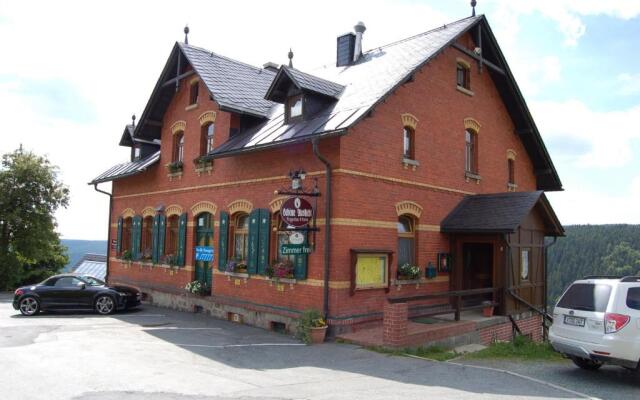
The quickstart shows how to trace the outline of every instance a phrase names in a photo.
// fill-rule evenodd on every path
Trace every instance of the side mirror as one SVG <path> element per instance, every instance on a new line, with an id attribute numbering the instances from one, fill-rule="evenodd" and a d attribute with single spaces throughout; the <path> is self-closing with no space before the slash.
<path id="1" fill-rule="evenodd" d="M 78 289 L 84 290 L 86 288 L 86 284 L 83 282 L 81 282 L 76 285 L 80 288 Z"/>

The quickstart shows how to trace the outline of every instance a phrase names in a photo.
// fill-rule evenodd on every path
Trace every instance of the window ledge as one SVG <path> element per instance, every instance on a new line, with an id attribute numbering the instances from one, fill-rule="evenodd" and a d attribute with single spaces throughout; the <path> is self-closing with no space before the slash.
<path id="1" fill-rule="evenodd" d="M 469 96 L 474 96 L 474 92 L 468 89 L 461 86 L 457 85 L 456 88 L 459 92 L 463 93 Z"/>
<path id="2" fill-rule="evenodd" d="M 513 183 L 507 183 L 507 188 L 509 192 L 515 192 L 517 189 L 517 184 Z"/>
<path id="3" fill-rule="evenodd" d="M 167 175 L 170 181 L 172 181 L 176 179 L 181 179 L 183 174 L 183 171 L 177 171 L 179 172 L 169 173 Z"/>
<path id="4" fill-rule="evenodd" d="M 402 161 L 404 168 L 404 169 L 408 169 L 410 165 L 411 166 L 413 171 L 417 170 L 415 169 L 421 164 L 416 160 L 415 160 L 403 157 Z"/>
<path id="5" fill-rule="evenodd" d="M 419 278 L 417 279 L 396 279 L 391 282 L 395 285 L 418 285 L 425 282 L 421 279 Z"/>
<path id="6" fill-rule="evenodd" d="M 469 182 L 472 180 L 473 180 L 478 184 L 479 184 L 482 178 L 479 174 L 473 173 L 474 172 L 465 171 L 465 179 L 468 183 Z"/>
<path id="7" fill-rule="evenodd" d="M 233 277 L 236 278 L 247 279 L 251 276 L 247 273 L 244 273 L 228 272 L 225 271 L 224 274 L 228 276 L 229 278 Z"/>
<path id="8" fill-rule="evenodd" d="M 195 103 L 190 105 L 189 104 L 186 108 L 185 106 L 185 111 L 190 111 L 196 109 L 198 107 L 198 103 Z"/>

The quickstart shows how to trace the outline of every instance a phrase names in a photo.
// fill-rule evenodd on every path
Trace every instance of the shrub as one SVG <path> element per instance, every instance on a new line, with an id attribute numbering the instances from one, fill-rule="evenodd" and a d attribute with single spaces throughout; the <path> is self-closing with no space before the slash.
<path id="1" fill-rule="evenodd" d="M 302 315 L 298 321 L 297 333 L 297 337 L 307 344 L 311 342 L 310 332 L 311 328 L 323 327 L 326 326 L 326 322 L 324 320 L 319 310 L 313 309 L 308 309 L 303 312 Z"/>

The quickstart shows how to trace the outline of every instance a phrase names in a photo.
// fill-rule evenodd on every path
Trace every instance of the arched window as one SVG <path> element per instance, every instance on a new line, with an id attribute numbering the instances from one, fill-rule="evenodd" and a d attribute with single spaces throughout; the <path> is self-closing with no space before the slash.
<path id="1" fill-rule="evenodd" d="M 166 256 L 174 257 L 177 255 L 179 235 L 179 216 L 175 214 L 167 217 L 166 227 L 165 252 Z"/>
<path id="2" fill-rule="evenodd" d="M 152 249 L 153 221 L 153 216 L 147 215 L 149 216 L 144 217 L 142 222 L 141 249 L 141 255 L 143 260 L 150 260 L 152 257 Z"/>
<path id="3" fill-rule="evenodd" d="M 215 127 L 214 123 L 209 123 L 202 127 L 201 136 L 201 155 L 206 155 L 214 149 L 214 143 Z"/>
<path id="4" fill-rule="evenodd" d="M 184 132 L 180 132 L 176 134 L 174 136 L 173 161 L 174 162 L 183 162 L 184 156 Z"/>
<path id="5" fill-rule="evenodd" d="M 248 233 L 249 221 L 248 214 L 244 213 L 239 213 L 234 217 L 233 230 L 233 245 L 232 249 L 233 253 L 233 259 L 239 262 L 246 263 L 248 252 Z"/>
<path id="6" fill-rule="evenodd" d="M 197 104 L 198 100 L 199 85 L 199 81 L 195 81 L 190 85 L 189 104 L 190 105 L 192 105 Z"/>
<path id="7" fill-rule="evenodd" d="M 398 218 L 397 224 L 398 240 L 398 255 L 397 259 L 399 267 L 405 264 L 415 265 L 416 260 L 415 253 L 415 223 L 414 219 L 405 215 L 403 215 Z"/>
<path id="8" fill-rule="evenodd" d="M 403 157 L 406 159 L 415 160 L 415 136 L 414 131 L 412 128 L 405 126 L 403 129 Z"/>
<path id="9" fill-rule="evenodd" d="M 456 71 L 456 80 L 457 86 L 465 89 L 470 90 L 470 69 L 469 65 L 463 62 L 458 61 Z"/>
<path id="10" fill-rule="evenodd" d="M 132 249 L 132 229 L 133 221 L 132 217 L 128 217 L 123 219 L 122 228 L 122 232 L 121 253 L 123 256 L 125 252 L 131 253 Z"/>
<path id="11" fill-rule="evenodd" d="M 515 185 L 515 162 L 512 158 L 507 160 L 508 174 L 508 183 L 512 185 Z"/>
<path id="12" fill-rule="evenodd" d="M 477 158 L 478 150 L 477 137 L 477 133 L 470 129 L 465 130 L 465 171 L 474 174 L 478 174 L 478 163 Z"/>

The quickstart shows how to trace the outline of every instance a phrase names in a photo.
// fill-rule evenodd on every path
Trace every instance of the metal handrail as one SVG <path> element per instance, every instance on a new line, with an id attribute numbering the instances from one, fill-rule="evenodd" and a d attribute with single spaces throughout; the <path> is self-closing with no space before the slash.
<path id="1" fill-rule="evenodd" d="M 451 298 L 455 298 L 455 304 L 453 309 L 451 310 L 440 311 L 426 315 L 440 315 L 444 314 L 455 313 L 455 320 L 460 322 L 460 315 L 461 311 L 476 309 L 484 307 L 484 305 L 463 307 L 462 304 L 462 298 L 468 296 L 491 293 L 494 294 L 494 298 L 499 289 L 493 288 L 482 288 L 478 289 L 458 290 L 443 292 L 439 292 L 428 294 L 408 296 L 387 298 L 391 304 L 403 303 L 407 303 L 411 301 L 415 301 L 446 297 Z M 494 300 L 491 304 L 493 306 L 499 305 L 499 303 Z"/>

